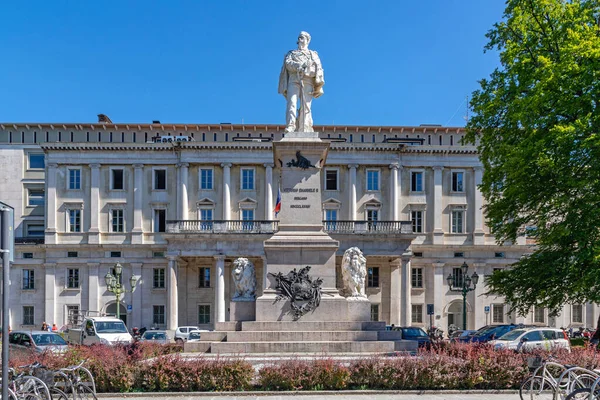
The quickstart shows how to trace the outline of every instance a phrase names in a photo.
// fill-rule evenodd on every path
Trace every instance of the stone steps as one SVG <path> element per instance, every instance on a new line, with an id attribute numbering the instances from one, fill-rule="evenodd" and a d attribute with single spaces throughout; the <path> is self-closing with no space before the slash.
<path id="1" fill-rule="evenodd" d="M 315 341 L 309 342 L 215 342 L 211 343 L 210 352 L 214 354 L 241 354 L 264 353 L 366 353 L 384 353 L 397 351 L 394 341 L 323 341 L 321 342 Z M 408 342 L 404 340 L 402 343 Z"/>
<path id="2" fill-rule="evenodd" d="M 239 332 L 228 332 L 226 338 L 226 342 L 280 342 L 284 341 L 289 342 L 319 342 L 330 341 L 334 342 L 343 341 L 378 341 L 378 331 L 241 331 Z M 201 336 L 204 342 L 204 335 Z"/>
<path id="3" fill-rule="evenodd" d="M 374 322 L 366 321 L 362 322 L 348 321 L 245 321 L 241 323 L 241 331 L 330 331 L 384 331 L 386 326 L 385 322 Z"/>

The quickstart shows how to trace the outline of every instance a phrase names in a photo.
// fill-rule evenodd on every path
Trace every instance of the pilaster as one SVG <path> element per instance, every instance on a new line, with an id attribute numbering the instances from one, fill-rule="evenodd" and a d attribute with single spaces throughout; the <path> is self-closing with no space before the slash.
<path id="1" fill-rule="evenodd" d="M 230 201 L 231 197 L 230 188 L 231 184 L 230 169 L 232 165 L 231 163 L 222 163 L 221 165 L 223 169 L 223 220 L 231 220 L 231 205 Z"/>
<path id="2" fill-rule="evenodd" d="M 175 330 L 178 325 L 178 298 L 177 275 L 177 256 L 167 256 L 168 260 L 167 277 L 167 330 Z"/>
<path id="3" fill-rule="evenodd" d="M 45 271 L 44 280 L 45 281 L 44 288 L 44 321 L 50 324 L 55 323 L 58 325 L 56 318 L 56 301 L 55 303 L 56 295 L 56 264 L 52 263 L 44 263 L 44 273 Z"/>
<path id="4" fill-rule="evenodd" d="M 477 165 L 474 169 L 474 191 L 475 197 L 474 218 L 474 230 L 473 239 L 474 245 L 481 245 L 485 244 L 485 239 L 483 227 L 483 195 L 479 187 L 482 183 L 483 171 L 483 167 Z"/>
<path id="5" fill-rule="evenodd" d="M 178 219 L 183 220 L 189 220 L 188 194 L 188 170 L 189 164 L 184 162 L 182 163 L 178 163 L 177 166 L 179 171 L 178 178 L 178 189 L 179 196 L 178 198 L 179 202 L 178 211 Z"/>
<path id="6" fill-rule="evenodd" d="M 133 220 L 132 239 L 132 244 L 143 244 L 143 172 L 144 164 L 133 164 L 134 172 L 134 201 Z"/>
<path id="7" fill-rule="evenodd" d="M 57 235 L 56 218 L 57 214 L 56 193 L 56 183 L 57 169 L 58 165 L 55 163 L 47 163 L 46 184 L 46 205 L 47 203 L 46 216 L 45 243 L 48 244 L 57 244 Z"/>
<path id="8" fill-rule="evenodd" d="M 100 164 L 90 164 L 91 173 L 90 192 L 90 227 L 88 233 L 88 244 L 100 244 L 101 240 L 100 238 L 99 221 L 99 198 L 100 176 Z"/>
<path id="9" fill-rule="evenodd" d="M 358 164 L 348 164 L 349 172 L 349 208 L 350 212 L 349 219 L 351 221 L 355 221 L 356 219 L 357 202 L 356 185 L 356 176 Z"/>
<path id="10" fill-rule="evenodd" d="M 100 282 L 98 274 L 99 272 L 99 263 L 87 263 L 88 271 L 88 311 L 101 311 L 99 306 L 100 290 Z"/>
<path id="11" fill-rule="evenodd" d="M 403 254 L 401 258 L 401 267 L 402 301 L 402 305 L 401 322 L 402 326 L 410 326 L 412 323 L 412 319 L 411 284 L 411 260 L 412 254 Z"/>
<path id="12" fill-rule="evenodd" d="M 389 183 L 391 195 L 390 210 L 390 216 L 392 221 L 399 221 L 399 197 L 398 178 L 399 164 L 394 163 L 389 165 L 390 171 L 390 183 Z"/>
<path id="13" fill-rule="evenodd" d="M 225 281 L 224 277 L 225 271 L 225 255 L 219 255 L 214 257 L 215 261 L 215 322 L 225 322 Z"/>
<path id="14" fill-rule="evenodd" d="M 434 176 L 434 221 L 433 240 L 433 244 L 443 244 L 444 240 L 444 233 L 442 227 L 442 220 L 443 206 L 442 202 L 443 198 L 442 185 L 442 174 L 444 167 L 442 166 L 433 166 Z"/>
<path id="15" fill-rule="evenodd" d="M 274 163 L 264 163 L 265 171 L 265 220 L 270 220 L 274 219 L 273 212 L 274 207 L 273 206 L 273 187 L 272 189 L 273 181 L 273 171 Z"/>

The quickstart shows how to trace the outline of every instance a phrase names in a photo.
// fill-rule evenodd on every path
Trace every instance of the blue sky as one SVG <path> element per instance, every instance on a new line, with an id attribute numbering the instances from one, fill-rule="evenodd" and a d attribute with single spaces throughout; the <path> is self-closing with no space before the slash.
<path id="1" fill-rule="evenodd" d="M 97 113 L 105 113 L 115 122 L 207 123 L 284 124 L 285 99 L 277 93 L 277 82 L 284 54 L 295 46 L 298 32 L 306 29 L 312 36 L 311 49 L 318 51 L 325 71 L 325 94 L 313 102 L 314 124 L 357 125 L 417 125 L 425 123 L 462 126 L 466 109 L 465 99 L 498 65 L 498 54 L 482 52 L 486 42 L 485 33 L 502 17 L 504 2 L 499 0 L 343 1 L 152 1 L 148 0 L 66 1 L 44 1 L 4 2 L 0 30 L 3 58 L 0 69 L 0 122 L 95 122 Z"/>

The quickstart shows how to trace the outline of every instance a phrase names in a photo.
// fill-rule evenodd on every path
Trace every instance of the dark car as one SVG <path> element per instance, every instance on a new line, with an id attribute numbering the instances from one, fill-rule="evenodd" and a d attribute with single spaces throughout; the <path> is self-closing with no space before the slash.
<path id="1" fill-rule="evenodd" d="M 509 332 L 515 329 L 523 326 L 524 325 L 510 324 L 504 324 L 500 325 L 488 325 L 481 328 L 470 335 L 457 338 L 457 341 L 461 342 L 482 343 L 486 343 L 492 340 L 496 339 Z"/>
<path id="2" fill-rule="evenodd" d="M 398 330 L 402 332 L 402 340 L 413 340 L 418 342 L 418 347 L 423 348 L 429 348 L 431 344 L 431 339 L 423 329 L 419 327 L 397 327 L 393 330 Z"/>

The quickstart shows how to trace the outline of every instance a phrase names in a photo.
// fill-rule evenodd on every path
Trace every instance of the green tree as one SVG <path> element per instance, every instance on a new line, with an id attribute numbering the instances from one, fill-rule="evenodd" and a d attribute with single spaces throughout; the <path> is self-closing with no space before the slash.
<path id="1" fill-rule="evenodd" d="M 600 302 L 600 33 L 598 22 L 600 7 L 598 0 L 508 0 L 503 20 L 495 24 L 487 35 L 489 41 L 485 49 L 499 52 L 500 64 L 487 79 L 480 81 L 481 88 L 473 93 L 471 104 L 474 115 L 467 125 L 467 141 L 477 144 L 484 167 L 484 174 L 481 189 L 486 199 L 485 213 L 492 232 L 500 243 L 507 241 L 513 242 L 526 233 L 538 243 L 511 269 L 495 273 L 488 282 L 490 292 L 504 296 L 513 309 L 524 315 L 534 306 L 544 306 L 556 314 L 565 303 Z"/>

